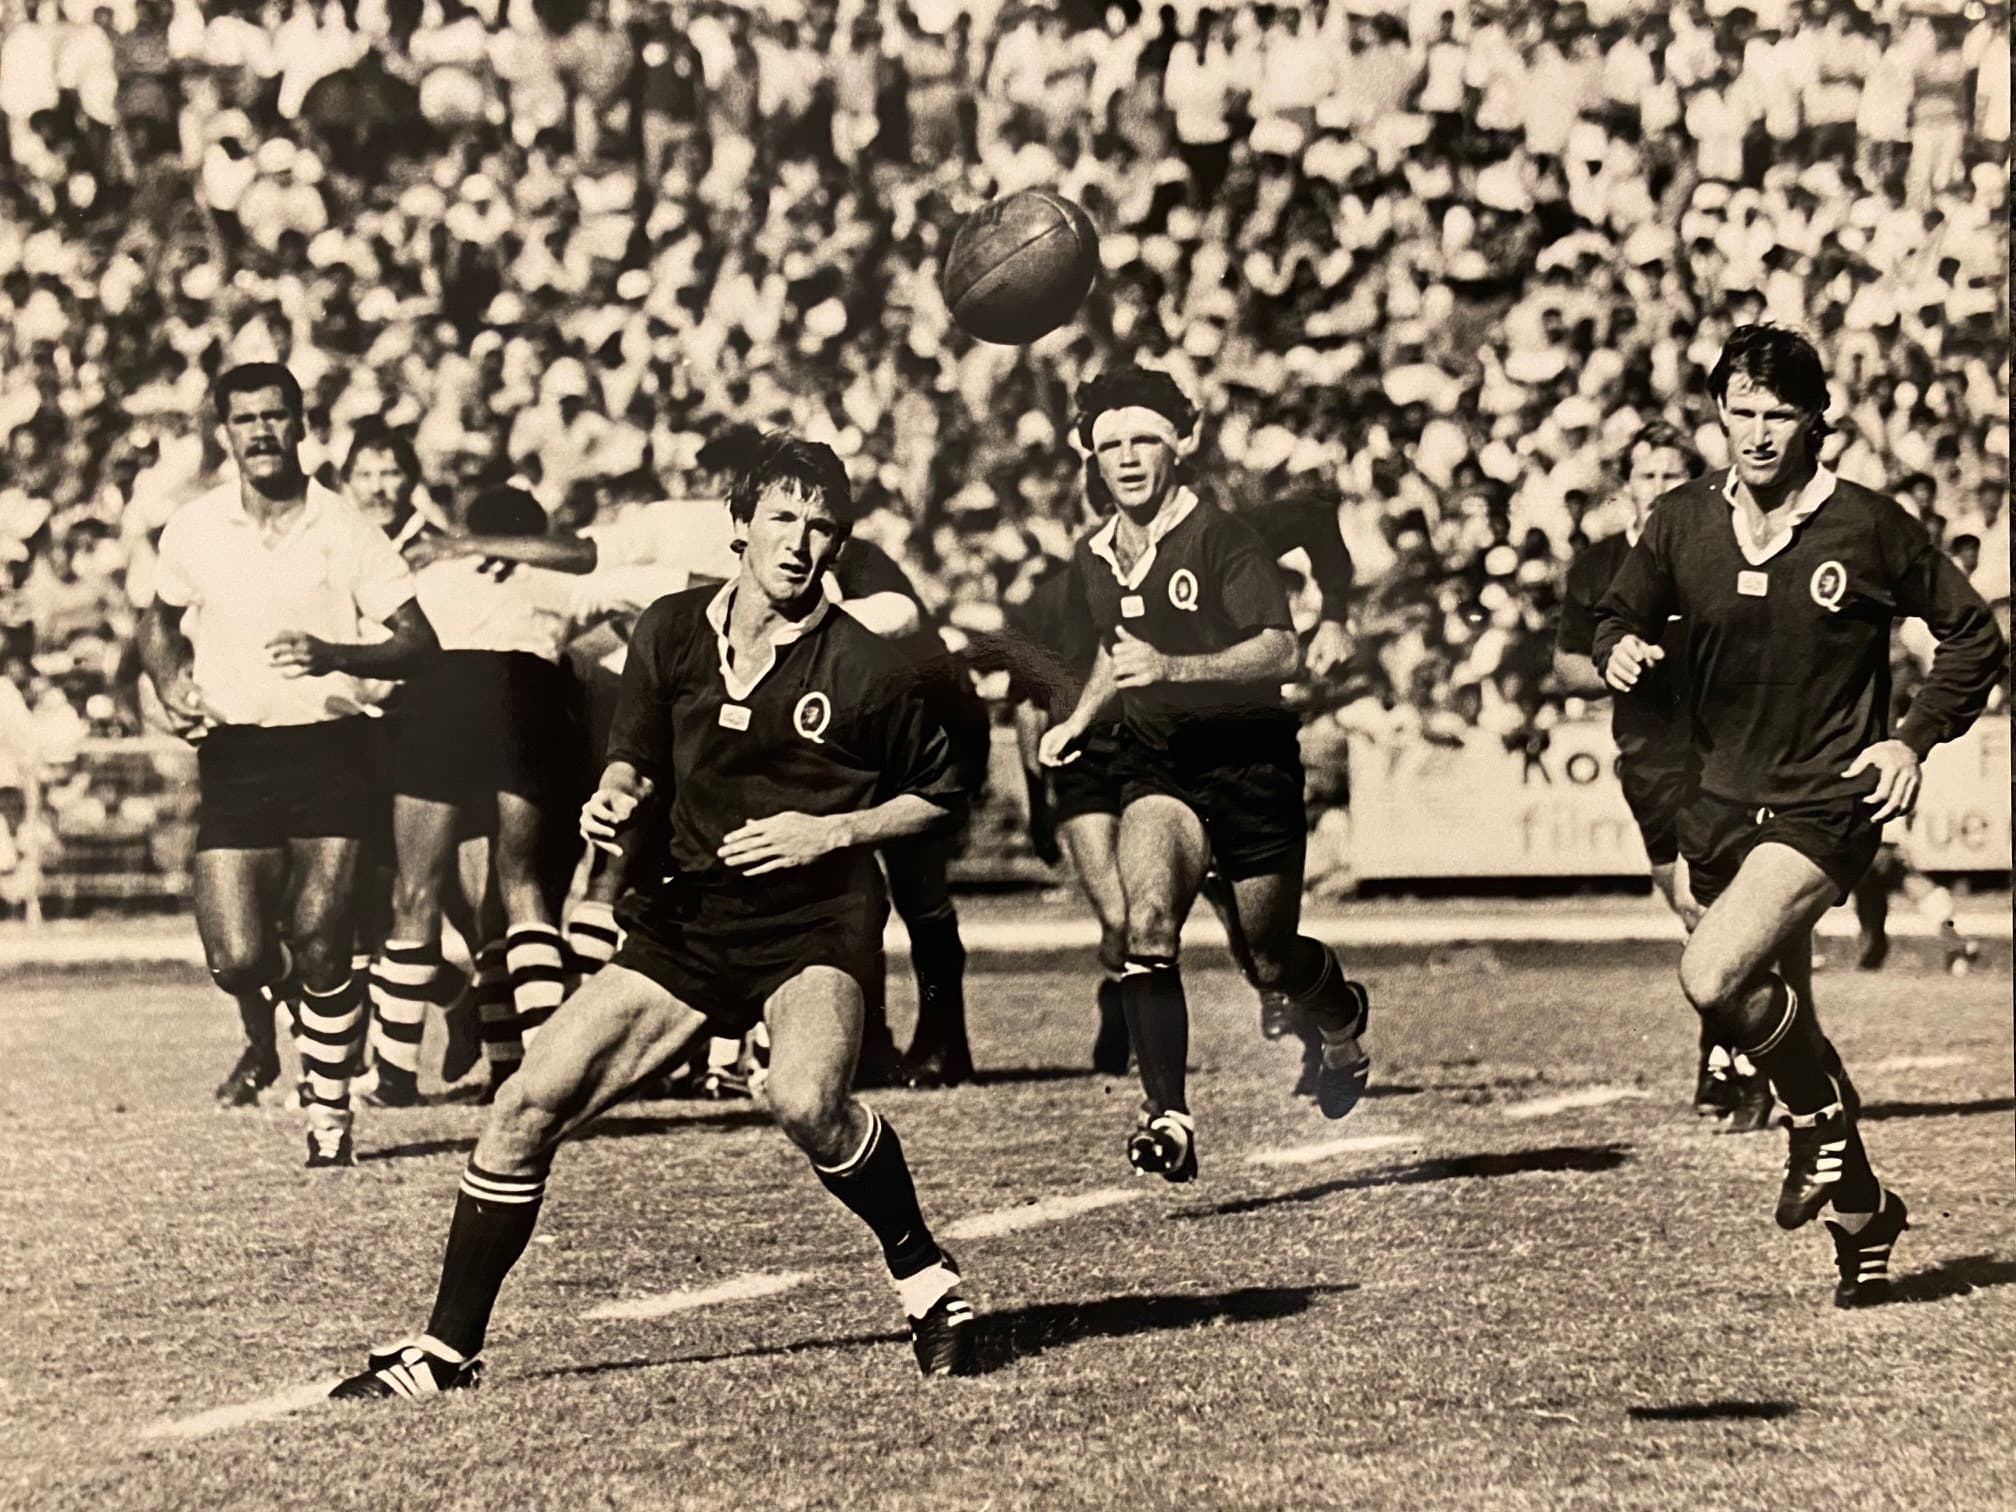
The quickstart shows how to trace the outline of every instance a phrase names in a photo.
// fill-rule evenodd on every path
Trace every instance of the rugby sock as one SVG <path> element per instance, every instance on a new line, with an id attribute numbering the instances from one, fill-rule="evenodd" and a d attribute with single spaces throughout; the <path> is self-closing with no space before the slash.
<path id="1" fill-rule="evenodd" d="M 472 992 L 479 1017 L 483 1057 L 490 1069 L 493 1086 L 502 1082 L 517 1070 L 523 1055 L 517 1015 L 512 999 L 503 942 L 493 941 L 480 947 L 475 956 Z"/>
<path id="2" fill-rule="evenodd" d="M 1121 984 L 1121 998 L 1143 1086 L 1153 1112 L 1187 1112 L 1186 1073 L 1188 1038 L 1187 1003 L 1177 960 L 1173 957 L 1129 953 Z"/>
<path id="3" fill-rule="evenodd" d="M 859 1148 L 839 1165 L 829 1167 L 813 1162 L 815 1173 L 828 1191 L 871 1229 L 882 1248 L 891 1277 L 910 1317 L 922 1317 L 957 1279 L 943 1263 L 944 1258 L 925 1224 L 902 1148 L 893 1128 L 872 1109 L 867 1109 L 870 1126 Z"/>
<path id="4" fill-rule="evenodd" d="M 351 977 L 329 994 L 304 988 L 299 1004 L 298 1039 L 306 1085 L 304 1099 L 310 1132 L 320 1148 L 329 1153 L 351 1126 L 349 1083 L 356 1070 L 367 1028 L 359 979 Z"/>
<path id="5" fill-rule="evenodd" d="M 1829 1221 L 1830 1225 L 1849 1235 L 1860 1234 L 1889 1204 L 1889 1193 L 1878 1186 L 1873 1206 L 1867 1211 L 1842 1211 L 1841 1199 L 1837 1198 L 1833 1217 Z"/>
<path id="6" fill-rule="evenodd" d="M 512 1001 L 518 1015 L 518 1029 L 523 1042 L 528 1048 L 565 997 L 563 942 L 559 932 L 547 925 L 517 925 L 507 931 L 505 951 Z"/>
<path id="7" fill-rule="evenodd" d="M 1839 1102 L 1839 1091 L 1827 1068 L 1827 1043 L 1810 1004 L 1801 999 L 1778 975 L 1768 973 L 1758 978 L 1740 999 L 1733 1017 L 1743 1026 L 1732 1038 L 1734 1048 L 1763 1072 L 1784 1109 L 1797 1117 L 1825 1111 Z"/>
<path id="8" fill-rule="evenodd" d="M 1327 1038 L 1342 1035 L 1355 1036 L 1363 1031 L 1359 1001 L 1332 949 L 1308 936 L 1297 936 L 1290 968 L 1280 981 L 1280 989 Z"/>
<path id="9" fill-rule="evenodd" d="M 573 905 L 564 923 L 563 932 L 569 970 L 578 977 L 591 976 L 612 959 L 620 943 L 620 933 L 614 918 L 613 906 L 606 900 L 582 898 Z"/>
<path id="10" fill-rule="evenodd" d="M 387 941 L 372 971 L 369 990 L 377 1027 L 381 1082 L 394 1081 L 410 1092 L 416 1083 L 426 1008 L 442 961 L 439 943 Z"/>
<path id="11" fill-rule="evenodd" d="M 492 1309 L 504 1280 L 527 1248 L 542 1205 L 546 1182 L 546 1172 L 508 1177 L 483 1170 L 472 1159 L 465 1171 L 456 1200 L 437 1295 L 426 1333 L 468 1359 L 482 1349 Z"/>
<path id="12" fill-rule="evenodd" d="M 966 1041 L 963 984 L 966 957 L 956 912 L 949 903 L 942 914 L 909 922 L 913 970 L 919 989 L 919 1017 L 912 1043 L 912 1054 L 920 1047 L 939 1048 Z"/>

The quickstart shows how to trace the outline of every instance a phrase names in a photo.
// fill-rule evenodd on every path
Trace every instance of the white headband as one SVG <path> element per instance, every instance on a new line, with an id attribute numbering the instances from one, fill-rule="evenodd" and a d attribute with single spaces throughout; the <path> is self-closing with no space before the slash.
<path id="1" fill-rule="evenodd" d="M 1160 411 L 1144 406 L 1132 405 L 1102 411 L 1092 422 L 1092 441 L 1095 449 L 1113 438 L 1124 429 L 1136 434 L 1147 432 L 1179 453 L 1185 450 L 1183 441 L 1174 422 Z"/>

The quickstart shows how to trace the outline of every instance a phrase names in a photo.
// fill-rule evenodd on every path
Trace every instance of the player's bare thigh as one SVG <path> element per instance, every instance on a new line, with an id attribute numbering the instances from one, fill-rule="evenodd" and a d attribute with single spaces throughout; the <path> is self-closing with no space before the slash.
<path id="1" fill-rule="evenodd" d="M 1788 845 L 1769 841 L 1754 848 L 1720 897 L 1707 909 L 1688 940 L 1681 962 L 1681 986 L 1696 1008 L 1706 1009 L 1723 1006 L 1794 941 L 1807 933 L 1836 899 L 1836 885 L 1816 863 Z"/>
<path id="2" fill-rule="evenodd" d="M 837 1164 L 858 1148 L 868 1129 L 868 1116 L 851 1091 L 863 1025 L 863 993 L 854 977 L 837 967 L 821 965 L 808 968 L 779 987 L 764 1008 L 771 1041 L 769 1075 L 764 1088 L 775 1120 L 793 1142 L 822 1164 Z"/>
<path id="3" fill-rule="evenodd" d="M 1126 900 L 1120 881 L 1117 858 L 1119 825 L 1118 815 L 1097 812 L 1078 815 L 1057 825 L 1058 839 L 1069 858 L 1082 889 L 1104 931 L 1124 931 Z"/>
<path id="4" fill-rule="evenodd" d="M 1172 797 L 1154 794 L 1131 801 L 1121 815 L 1117 848 L 1118 870 L 1126 904 L 1128 949 L 1137 954 L 1176 955 L 1182 926 L 1197 896 L 1209 857 L 1209 847 L 1202 821 L 1187 805 Z"/>
<path id="5" fill-rule="evenodd" d="M 501 1086 L 474 1155 L 478 1164 L 498 1174 L 519 1172 L 603 1112 L 641 1080 L 664 1066 L 704 1029 L 708 1020 L 647 976 L 614 963 L 601 969 L 558 1009 L 527 1050 L 519 1071 Z"/>
<path id="6" fill-rule="evenodd" d="M 196 852 L 193 862 L 193 890 L 197 927 L 209 970 L 221 979 L 255 975 L 266 961 L 277 934 L 278 914 L 286 877 L 286 851 L 280 847 L 252 849 L 207 849 Z M 259 984 L 248 979 L 246 987 Z"/>

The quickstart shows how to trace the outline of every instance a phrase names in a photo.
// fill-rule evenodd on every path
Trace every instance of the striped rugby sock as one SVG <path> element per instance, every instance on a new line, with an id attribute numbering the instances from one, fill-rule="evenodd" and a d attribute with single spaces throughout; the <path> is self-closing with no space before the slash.
<path id="1" fill-rule="evenodd" d="M 528 1048 L 565 997 L 564 943 L 558 931 L 547 925 L 517 925 L 507 931 L 505 952 L 512 1001 L 518 1015 L 519 1033 Z"/>
<path id="2" fill-rule="evenodd" d="M 500 940 L 481 945 L 473 959 L 472 994 L 479 1017 L 483 1057 L 490 1070 L 493 1083 L 501 1082 L 516 1070 L 524 1055 L 517 1014 L 513 1004 L 504 945 Z"/>
<path id="3" fill-rule="evenodd" d="M 484 1170 L 471 1159 L 459 1188 L 435 1303 L 426 1333 L 468 1359 L 481 1350 L 498 1293 L 508 1273 L 522 1255 L 532 1235 L 544 1197 L 546 1178 L 544 1169 L 526 1175 L 502 1175 Z"/>
<path id="4" fill-rule="evenodd" d="M 442 964 L 439 943 L 387 941 L 371 972 L 369 993 L 376 1022 L 381 1074 L 395 1075 L 410 1085 L 417 1077 L 425 1014 L 433 981 Z"/>
<path id="5" fill-rule="evenodd" d="M 358 979 L 352 976 L 329 994 L 303 988 L 299 1005 L 298 1038 L 306 1087 L 304 1099 L 309 1128 L 319 1148 L 331 1152 L 352 1125 L 348 1085 L 357 1068 L 366 1031 L 365 1009 Z"/>
<path id="6" fill-rule="evenodd" d="M 611 903 L 602 900 L 583 898 L 574 904 L 564 923 L 563 932 L 570 970 L 578 977 L 589 977 L 611 960 L 619 946 L 621 937 Z"/>

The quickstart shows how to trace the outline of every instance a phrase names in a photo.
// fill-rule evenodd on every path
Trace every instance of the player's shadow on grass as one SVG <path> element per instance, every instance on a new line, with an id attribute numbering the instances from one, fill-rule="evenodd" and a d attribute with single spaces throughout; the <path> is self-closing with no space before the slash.
<path id="1" fill-rule="evenodd" d="M 1948 1260 L 1893 1279 L 1890 1302 L 1922 1303 L 1937 1302 L 1988 1288 L 2016 1284 L 2016 1262 L 1985 1254 L 1976 1254 Z"/>
<path id="2" fill-rule="evenodd" d="M 1342 1192 L 1456 1180 L 1485 1179 L 1533 1173 L 1596 1172 L 1614 1170 L 1630 1159 L 1627 1146 L 1614 1144 L 1570 1146 L 1436 1158 L 1387 1167 L 1281 1193 L 1177 1211 L 1170 1216 L 1181 1221 L 1245 1214 L 1281 1205 L 1316 1201 Z"/>
<path id="3" fill-rule="evenodd" d="M 1677 1422 L 1731 1420 L 1775 1420 L 1791 1417 L 1801 1410 L 1799 1404 L 1782 1400 L 1744 1400 L 1723 1399 L 1645 1407 L 1635 1406 L 1627 1409 L 1627 1417 L 1636 1421 Z"/>
<path id="4" fill-rule="evenodd" d="M 700 1128 L 732 1130 L 770 1125 L 770 1115 L 751 1106 L 698 1114 L 682 1118 L 658 1116 L 613 1117 L 593 1126 L 575 1138 L 579 1141 L 640 1137 Z M 469 1152 L 476 1146 L 475 1135 L 417 1141 L 359 1153 L 357 1159 L 362 1162 Z"/>
<path id="5" fill-rule="evenodd" d="M 1359 1289 L 1356 1282 L 1326 1285 L 1242 1288 L 1224 1293 L 1121 1295 L 1083 1301 L 1044 1303 L 980 1315 L 977 1320 L 977 1374 L 992 1373 L 1022 1359 L 1091 1339 L 1125 1337 L 1146 1333 L 1280 1320 L 1305 1312 L 1318 1298 Z M 628 1371 L 907 1343 L 907 1334 L 887 1331 L 798 1341 L 744 1350 L 603 1362 L 539 1372 L 536 1378 L 589 1377 Z"/>
<path id="6" fill-rule="evenodd" d="M 2016 1111 L 2016 1097 L 2004 1096 L 1966 1101 L 1913 1102 L 1897 1101 L 1871 1103 L 1862 1107 L 1859 1117 L 1864 1121 L 1881 1121 L 1920 1118 L 1956 1117 Z"/>

